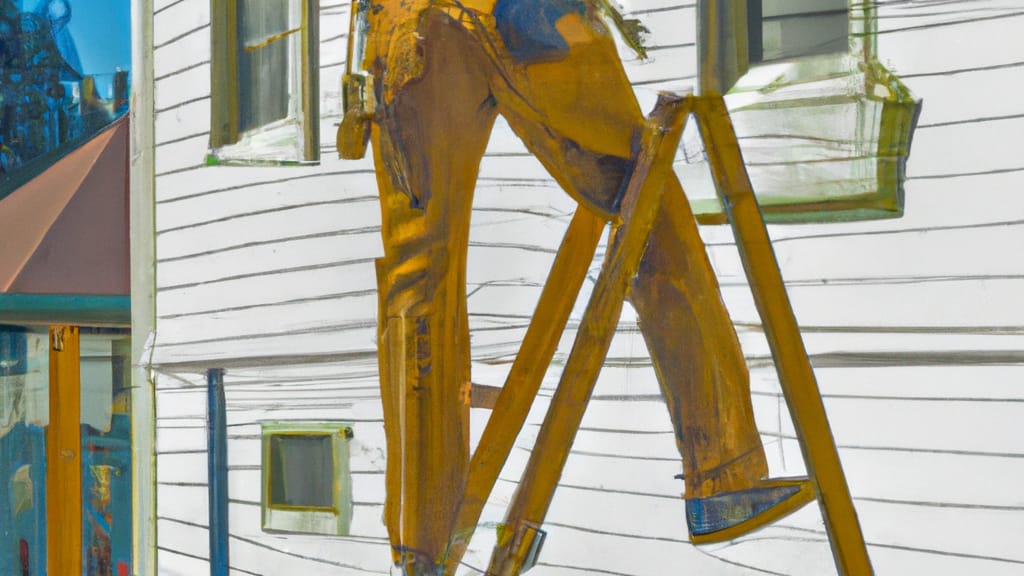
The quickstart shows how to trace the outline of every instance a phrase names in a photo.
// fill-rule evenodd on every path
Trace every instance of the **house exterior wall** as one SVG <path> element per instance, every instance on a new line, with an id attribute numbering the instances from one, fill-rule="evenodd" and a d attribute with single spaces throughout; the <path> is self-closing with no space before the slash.
<path id="1" fill-rule="evenodd" d="M 225 368 L 229 465 L 231 574 L 388 574 L 391 557 L 382 521 L 384 444 L 375 355 L 376 298 L 373 259 L 379 255 L 379 216 L 372 162 L 337 160 L 332 141 L 339 114 L 349 1 L 321 0 L 320 12 L 321 161 L 315 166 L 207 166 L 211 92 L 209 0 L 155 0 L 153 8 L 156 216 L 156 328 L 148 354 L 156 383 L 157 573 L 190 576 L 209 572 L 205 369 Z M 1022 267 L 1024 197 L 1016 193 L 1024 167 L 1015 144 L 1024 126 L 1017 97 L 1024 43 L 1014 32 L 1023 14 L 995 0 L 926 6 L 893 1 L 879 3 L 879 57 L 925 101 L 908 166 L 905 217 L 890 221 L 771 227 L 775 248 L 812 358 L 873 561 L 879 574 L 1011 574 L 1021 570 L 1024 517 L 1015 505 L 1024 452 L 1017 422 L 1024 416 L 1024 395 L 1015 383 L 1024 373 Z M 679 458 L 654 374 L 631 310 L 627 308 L 546 523 L 548 539 L 534 574 L 660 574 L 672 569 L 698 574 L 830 574 L 834 569 L 818 511 L 814 506 L 735 544 L 697 549 L 686 543 Z M 468 274 L 475 383 L 501 385 L 574 206 L 500 119 L 483 163 L 475 199 Z M 353 523 L 349 537 L 270 534 L 260 529 L 260 422 L 331 419 L 352 423 Z M 804 467 L 731 235 L 724 227 L 702 229 L 751 366 L 755 410 L 774 475 L 800 475 Z M 691 1 L 631 0 L 626 7 L 651 29 L 651 59 L 643 63 L 622 52 L 643 108 L 649 109 L 658 90 L 694 85 L 697 67 L 696 6 Z M 501 521 L 562 365 L 557 360 L 482 519 L 487 527 Z M 481 528 L 461 572 L 476 575 L 486 564 L 495 531 Z M 589 288 L 587 284 L 558 353 L 564 362 Z M 488 411 L 473 410 L 475 439 Z"/>

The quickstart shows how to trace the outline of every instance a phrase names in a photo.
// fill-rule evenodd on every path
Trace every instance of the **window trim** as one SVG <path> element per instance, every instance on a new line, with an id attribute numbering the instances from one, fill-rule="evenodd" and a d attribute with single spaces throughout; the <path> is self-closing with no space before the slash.
<path id="1" fill-rule="evenodd" d="M 261 496 L 262 530 L 268 532 L 304 533 L 331 535 L 348 535 L 352 516 L 352 494 L 349 443 L 353 437 L 352 424 L 344 422 L 266 422 L 261 424 Z M 329 507 L 284 505 L 271 503 L 271 440 L 277 436 L 305 436 L 309 435 L 330 437 L 332 445 L 333 506 Z"/>
<path id="2" fill-rule="evenodd" d="M 301 30 L 297 48 L 300 54 L 298 75 L 291 74 L 290 81 L 297 81 L 300 93 L 298 110 L 282 120 L 240 133 L 239 120 L 238 39 L 237 21 L 239 0 L 211 0 L 211 122 L 209 163 L 270 163 L 274 164 L 315 163 L 319 161 L 319 90 L 317 81 L 319 66 L 319 0 L 289 0 L 300 4 Z M 278 145 L 277 142 L 287 142 L 295 145 Z"/>

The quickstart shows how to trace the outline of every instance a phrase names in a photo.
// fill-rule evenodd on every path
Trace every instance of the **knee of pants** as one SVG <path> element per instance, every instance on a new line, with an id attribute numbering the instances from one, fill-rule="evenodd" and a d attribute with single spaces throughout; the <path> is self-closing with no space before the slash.
<path id="1" fill-rule="evenodd" d="M 559 158 L 562 170 L 554 172 L 562 185 L 575 199 L 609 217 L 618 213 L 623 195 L 633 171 L 634 159 L 598 154 L 580 147 L 576 142 L 568 139 L 561 139 Z"/>

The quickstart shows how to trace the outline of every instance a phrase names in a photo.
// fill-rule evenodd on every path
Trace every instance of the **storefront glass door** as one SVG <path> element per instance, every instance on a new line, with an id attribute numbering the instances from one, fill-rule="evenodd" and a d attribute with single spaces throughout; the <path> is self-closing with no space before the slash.
<path id="1" fill-rule="evenodd" d="M 105 328 L 0 326 L 0 574 L 19 576 L 77 573 L 92 576 L 127 576 L 131 570 L 131 556 L 130 365 L 130 337 L 127 330 Z"/>

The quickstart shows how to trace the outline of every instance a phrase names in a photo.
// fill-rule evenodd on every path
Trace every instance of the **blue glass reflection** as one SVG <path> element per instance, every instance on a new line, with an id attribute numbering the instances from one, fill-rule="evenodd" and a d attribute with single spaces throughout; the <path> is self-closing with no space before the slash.
<path id="1" fill-rule="evenodd" d="M 0 195 L 30 178 L 125 114 L 128 108 L 130 52 L 129 0 L 0 0 Z"/>

